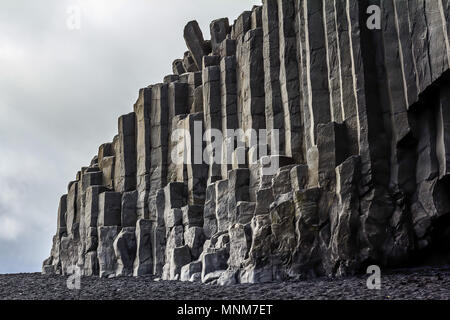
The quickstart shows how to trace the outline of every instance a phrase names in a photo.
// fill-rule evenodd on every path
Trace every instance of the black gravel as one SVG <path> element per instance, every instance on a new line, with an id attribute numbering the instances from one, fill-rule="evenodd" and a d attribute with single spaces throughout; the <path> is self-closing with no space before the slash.
<path id="1" fill-rule="evenodd" d="M 0 300 L 109 300 L 113 299 L 128 300 L 220 300 L 229 299 L 238 300 L 242 299 L 257 300 L 359 300 L 420 300 L 427 299 L 450 300 L 450 267 L 444 268 L 409 269 L 386 272 L 382 276 L 382 285 L 381 290 L 369 290 L 366 285 L 367 276 L 363 275 L 349 278 L 335 279 L 324 278 L 294 282 L 247 285 L 237 285 L 225 287 L 172 281 L 157 281 L 152 277 L 100 279 L 96 277 L 82 277 L 80 290 L 69 290 L 67 286 L 67 277 L 59 276 L 47 276 L 37 273 L 0 275 Z"/>

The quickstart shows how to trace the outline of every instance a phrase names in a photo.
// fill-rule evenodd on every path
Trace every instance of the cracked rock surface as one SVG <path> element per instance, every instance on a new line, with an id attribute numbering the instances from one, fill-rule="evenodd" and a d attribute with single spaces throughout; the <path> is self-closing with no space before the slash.
<path id="1" fill-rule="evenodd" d="M 50 256 L 43 264 L 43 274 L 65 275 L 76 266 L 83 275 L 106 277 L 144 275 L 160 277 L 164 280 L 180 280 L 225 285 L 289 281 L 317 277 L 344 277 L 358 274 L 374 263 L 384 269 L 416 265 L 439 255 L 444 263 L 450 263 L 450 0 L 264 0 L 261 5 L 244 12 L 232 24 L 227 18 L 214 20 L 210 27 L 210 41 L 195 21 L 188 22 L 183 33 L 188 51 L 171 65 L 174 74 L 165 76 L 162 82 L 140 89 L 133 111 L 119 118 L 117 136 L 102 146 L 89 164 L 81 168 L 60 201 L 56 231 Z M 381 30 L 367 29 L 368 5 L 379 5 L 381 10 Z M 256 145 L 252 134 L 234 136 L 226 132 L 237 130 L 260 133 Z M 199 162 L 197 157 L 215 146 L 215 151 Z M 222 158 L 222 163 L 211 161 L 213 157 Z M 182 136 L 171 135 L 184 129 Z M 223 137 L 212 137 L 219 131 Z M 186 161 L 174 161 L 173 156 Z"/>

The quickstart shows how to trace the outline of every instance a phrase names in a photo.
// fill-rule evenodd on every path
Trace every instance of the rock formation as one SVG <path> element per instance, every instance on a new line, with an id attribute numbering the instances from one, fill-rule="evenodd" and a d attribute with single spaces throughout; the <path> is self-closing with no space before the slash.
<path id="1" fill-rule="evenodd" d="M 264 0 L 263 4 L 241 14 L 232 25 L 226 18 L 211 22 L 211 39 L 206 41 L 196 21 L 189 22 L 183 33 L 189 51 L 173 63 L 173 74 L 165 77 L 163 82 L 141 89 L 133 112 L 119 118 L 117 135 L 111 143 L 103 144 L 89 166 L 83 167 L 60 200 L 57 229 L 50 257 L 43 264 L 43 273 L 67 274 L 68 267 L 78 266 L 84 274 L 104 277 L 152 274 L 167 279 L 225 284 L 277 281 L 310 276 L 355 274 L 370 264 L 388 267 L 408 265 L 435 251 L 449 252 L 450 234 L 450 112 L 450 16 L 450 0 Z M 369 29 L 367 8 L 374 5 L 381 7 L 381 29 Z M 264 132 L 255 145 L 248 135 L 227 135 L 226 130 Z M 223 148 L 201 154 L 216 143 L 211 128 L 223 132 Z M 173 162 L 174 154 L 185 161 Z M 227 161 L 210 161 L 216 156 Z M 180 128 L 185 134 L 174 137 Z"/>

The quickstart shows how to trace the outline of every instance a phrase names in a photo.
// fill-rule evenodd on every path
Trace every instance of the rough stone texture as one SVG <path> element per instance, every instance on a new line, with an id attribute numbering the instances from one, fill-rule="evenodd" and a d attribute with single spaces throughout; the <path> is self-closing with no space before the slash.
<path id="1" fill-rule="evenodd" d="M 129 276 L 133 274 L 133 265 L 135 258 L 137 249 L 136 244 L 135 227 L 124 227 L 121 231 L 117 236 L 114 241 L 113 246 L 117 262 L 116 271 L 116 276 Z"/>
<path id="2" fill-rule="evenodd" d="M 134 227 L 136 226 L 137 216 L 137 209 L 136 205 L 138 198 L 138 194 L 137 190 L 132 192 L 126 192 L 122 194 L 121 218 L 121 226 L 124 227 Z"/>
<path id="3" fill-rule="evenodd" d="M 136 174 L 137 178 L 136 183 L 136 189 L 138 192 L 138 196 L 136 206 L 139 218 L 149 218 L 148 202 L 150 191 L 151 154 L 151 120 L 152 88 L 148 87 L 140 90 L 138 99 L 134 106 L 134 110 L 136 117 L 136 149 L 137 169 Z"/>
<path id="4" fill-rule="evenodd" d="M 448 261 L 450 237 L 450 119 L 447 113 L 450 107 L 450 25 L 449 0 L 370 0 L 323 1 L 264 0 L 263 4 L 241 14 L 231 26 L 227 19 L 214 20 L 210 26 L 211 40 L 205 40 L 196 21 L 189 22 L 183 33 L 189 51 L 173 63 L 171 73 L 160 83 L 141 89 L 132 113 L 119 118 L 119 130 L 112 143 L 104 143 L 87 167 L 82 167 L 60 201 L 56 231 L 50 256 L 43 264 L 43 273 L 65 275 L 72 266 L 79 266 L 84 275 L 153 275 L 167 279 L 226 285 L 290 280 L 314 276 L 345 276 L 361 272 L 369 263 L 388 268 L 430 261 Z M 366 9 L 371 3 L 381 7 L 381 30 L 368 30 Z M 184 163 L 172 163 L 173 155 L 180 156 Z M 170 136 L 179 129 L 186 129 L 180 137 Z"/>
<path id="5" fill-rule="evenodd" d="M 107 226 L 121 226 L 121 216 L 122 198 L 122 194 L 119 192 L 104 192 L 99 195 L 99 210 L 98 221 L 97 225 L 100 227 Z"/>
<path id="6" fill-rule="evenodd" d="M 136 254 L 136 258 L 134 261 L 134 266 L 133 275 L 138 276 L 152 274 L 153 272 L 153 266 L 152 243 L 152 220 L 141 219 L 136 222 L 136 247 L 137 245 Z"/>
<path id="7" fill-rule="evenodd" d="M 201 29 L 196 21 L 190 21 L 186 26 L 184 30 L 184 38 L 192 58 L 199 71 L 202 66 L 202 57 L 209 54 Z"/>
<path id="8" fill-rule="evenodd" d="M 116 258 L 114 247 L 114 241 L 119 233 L 119 227 L 115 226 L 102 226 L 98 228 L 99 242 L 97 253 L 98 258 L 99 262 L 99 276 L 108 278 L 115 276 L 116 272 L 116 267 L 117 263 Z"/>
<path id="9" fill-rule="evenodd" d="M 119 192 L 131 191 L 136 188 L 136 144 L 135 127 L 136 117 L 134 112 L 133 112 L 118 118 L 119 133 L 114 140 L 115 165 L 114 172 L 114 189 Z"/>
<path id="10" fill-rule="evenodd" d="M 220 47 L 221 43 L 225 40 L 230 31 L 230 28 L 228 18 L 221 18 L 223 19 L 218 19 L 213 21 L 210 25 L 211 41 L 212 50 L 213 54 L 217 54 L 220 53 Z"/>

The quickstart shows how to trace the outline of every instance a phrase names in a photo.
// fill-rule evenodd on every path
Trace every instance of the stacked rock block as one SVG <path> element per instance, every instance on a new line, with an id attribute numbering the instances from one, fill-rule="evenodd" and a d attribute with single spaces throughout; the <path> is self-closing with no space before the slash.
<path id="1" fill-rule="evenodd" d="M 102 277 L 152 274 L 162 278 L 225 284 L 277 281 L 309 276 L 354 274 L 370 264 L 392 267 L 413 263 L 428 255 L 443 252 L 449 256 L 450 230 L 450 44 L 450 0 L 264 0 L 263 4 L 243 13 L 231 25 L 226 18 L 211 22 L 211 39 L 206 41 L 196 21 L 189 22 L 184 31 L 188 52 L 173 63 L 173 74 L 165 77 L 164 82 L 141 89 L 133 112 L 119 118 L 119 131 L 112 143 L 103 144 L 89 166 L 82 168 L 60 201 L 57 229 L 50 258 L 44 262 L 43 272 L 65 274 L 76 265 L 84 275 L 98 275 Z M 223 132 L 222 164 L 204 160 L 202 151 L 213 143 L 209 128 Z M 227 129 L 266 130 L 256 149 L 247 135 L 225 134 Z M 381 7 L 381 29 L 369 30 L 367 8 L 372 5 Z M 184 129 L 185 134 L 174 136 L 176 129 Z M 173 154 L 185 160 L 175 164 Z"/>

